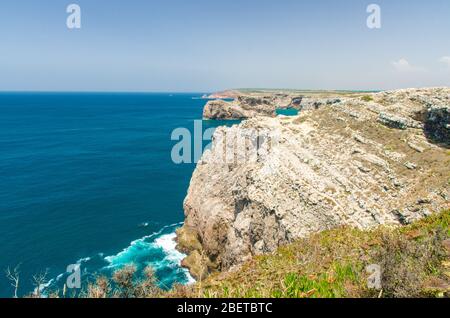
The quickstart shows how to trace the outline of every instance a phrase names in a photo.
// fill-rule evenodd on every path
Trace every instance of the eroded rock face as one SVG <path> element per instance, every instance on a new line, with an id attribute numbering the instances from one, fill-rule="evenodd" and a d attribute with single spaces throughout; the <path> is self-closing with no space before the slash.
<path id="1" fill-rule="evenodd" d="M 259 115 L 266 116 L 275 116 L 275 112 L 278 106 L 278 99 L 271 97 L 262 97 L 240 96 L 233 101 L 216 100 L 210 101 L 205 105 L 203 112 L 203 119 L 217 119 L 221 120 L 228 119 L 245 119 L 255 117 Z"/>
<path id="2" fill-rule="evenodd" d="M 434 105 L 427 110 L 426 117 L 425 126 L 425 130 L 431 139 L 444 144 L 448 147 L 450 146 L 450 103 L 444 105 Z"/>
<path id="3" fill-rule="evenodd" d="M 205 106 L 203 110 L 203 118 L 206 119 L 229 120 L 238 119 L 243 119 L 248 118 L 253 116 L 253 112 L 251 113 L 245 110 L 238 104 L 234 102 L 228 102 L 221 100 L 214 100 L 208 102 Z"/>
<path id="4" fill-rule="evenodd" d="M 201 254 L 209 270 L 227 270 L 242 263 L 253 255 L 272 252 L 280 245 L 316 232 L 343 225 L 353 226 L 362 229 L 369 229 L 381 225 L 402 225 L 449 207 L 449 184 L 450 170 L 448 148 L 448 111 L 450 88 L 403 90 L 373 94 L 370 102 L 356 98 L 329 104 L 325 107 L 303 112 L 298 117 L 256 117 L 229 128 L 218 128 L 214 136 L 213 148 L 205 152 L 193 175 L 184 205 L 186 218 L 184 226 L 197 233 L 201 246 L 190 247 L 191 259 L 198 259 Z M 251 131 L 265 131 L 264 141 L 276 140 L 261 148 L 257 142 L 257 159 L 243 160 L 239 155 L 233 155 L 234 160 L 224 162 L 224 152 L 233 147 L 233 138 Z M 441 143 L 436 143 L 428 137 L 435 136 Z M 246 150 L 256 143 L 249 142 Z"/>
<path id="5" fill-rule="evenodd" d="M 290 107 L 298 109 L 308 109 L 313 107 L 317 108 L 320 106 L 333 102 L 333 100 L 313 98 L 307 98 L 305 99 L 301 96 L 292 96 L 284 94 L 275 94 L 267 96 L 251 96 L 241 95 L 236 97 L 233 101 L 215 100 L 209 101 L 205 106 L 203 112 L 203 118 L 206 119 L 230 120 L 237 119 L 246 119 L 260 116 L 275 117 L 277 108 L 286 108 Z"/>
<path id="6" fill-rule="evenodd" d="M 210 270 L 207 264 L 209 264 L 208 263 L 198 250 L 194 250 L 184 259 L 182 260 L 181 265 L 182 266 L 189 269 L 190 273 L 194 279 L 198 280 L 202 280 L 206 278 L 209 274 Z"/>
<path id="7" fill-rule="evenodd" d="M 325 106 L 328 106 L 340 103 L 344 100 L 341 98 L 310 98 L 307 97 L 302 99 L 302 100 L 295 108 L 302 111 L 318 109 Z"/>

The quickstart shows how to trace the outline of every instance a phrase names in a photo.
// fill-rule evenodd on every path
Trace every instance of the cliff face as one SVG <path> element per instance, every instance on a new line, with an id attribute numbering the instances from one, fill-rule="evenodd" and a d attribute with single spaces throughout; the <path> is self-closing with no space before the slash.
<path id="1" fill-rule="evenodd" d="M 284 105 L 286 107 L 290 105 L 290 101 L 283 101 L 279 98 L 268 96 L 259 97 L 243 96 L 239 96 L 233 101 L 229 102 L 221 100 L 217 100 L 209 101 L 204 108 L 203 113 L 203 118 L 208 119 L 244 119 L 254 117 L 259 115 L 264 116 L 275 116 L 275 112 L 278 104 Z"/>
<path id="2" fill-rule="evenodd" d="M 328 106 L 342 101 L 346 99 L 346 94 L 335 92 L 336 95 L 344 95 L 338 97 L 334 96 L 330 97 L 330 93 L 324 92 L 280 92 L 268 94 L 268 92 L 251 92 L 227 91 L 220 93 L 214 94 L 209 97 L 214 98 L 233 98 L 233 101 L 215 100 L 210 101 L 204 106 L 203 115 L 203 119 L 217 119 L 221 120 L 228 119 L 246 119 L 260 116 L 275 117 L 277 109 L 294 108 L 300 110 L 304 110 L 317 109 L 323 106 Z"/>
<path id="3" fill-rule="evenodd" d="M 227 90 L 225 91 L 217 92 L 209 95 L 208 98 L 213 99 L 234 99 L 241 95 L 241 94 L 239 91 L 235 90 Z"/>
<path id="4" fill-rule="evenodd" d="M 260 117 L 252 118 L 230 128 L 218 128 L 215 134 L 212 149 L 205 152 L 193 175 L 184 205 L 186 218 L 183 232 L 189 234 L 179 243 L 183 250 L 191 254 L 184 266 L 193 268 L 202 262 L 201 277 L 209 270 L 225 270 L 241 264 L 253 255 L 275 251 L 278 246 L 320 231 L 347 224 L 365 230 L 381 225 L 403 225 L 449 207 L 450 158 L 449 153 L 450 89 L 416 89 L 385 92 L 323 104 L 321 108 L 313 106 L 296 117 Z M 237 149 L 235 140 L 244 136 L 245 149 L 250 156 L 242 155 L 242 151 L 232 152 Z"/>

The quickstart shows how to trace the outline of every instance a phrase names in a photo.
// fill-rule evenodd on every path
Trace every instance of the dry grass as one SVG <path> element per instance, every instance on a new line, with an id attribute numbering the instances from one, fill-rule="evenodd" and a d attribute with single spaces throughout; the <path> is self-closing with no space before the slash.
<path id="1" fill-rule="evenodd" d="M 374 231 L 366 232 L 344 227 L 316 234 L 308 238 L 280 248 L 275 254 L 256 257 L 235 272 L 213 275 L 203 282 L 187 288 L 179 287 L 168 296 L 183 297 L 242 297 L 246 298 L 269 297 L 379 297 L 423 297 L 448 295 L 449 278 L 445 274 L 448 255 L 443 245 L 449 237 L 450 210 L 400 229 L 392 229 L 380 228 Z M 382 291 L 369 289 L 367 285 L 368 275 L 365 268 L 371 264 L 379 264 L 382 270 Z"/>

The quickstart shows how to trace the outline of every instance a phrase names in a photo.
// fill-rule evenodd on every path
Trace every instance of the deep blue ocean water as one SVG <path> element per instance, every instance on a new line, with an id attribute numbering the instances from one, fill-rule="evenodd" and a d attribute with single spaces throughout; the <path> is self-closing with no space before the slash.
<path id="1" fill-rule="evenodd" d="M 79 262 L 84 282 L 95 274 L 107 274 L 125 264 L 134 263 L 140 270 L 146 265 L 153 266 L 162 287 L 170 287 L 174 282 L 185 283 L 191 279 L 179 265 L 181 255 L 174 249 L 173 234 L 184 218 L 182 205 L 195 164 L 174 164 L 171 159 L 171 149 L 176 142 L 170 139 L 173 129 L 183 127 L 193 130 L 193 121 L 201 118 L 204 101 L 198 98 L 203 94 L 61 93 L 0 93 L 0 270 L 20 264 L 21 276 L 20 295 L 33 291 L 31 279 L 33 274 L 48 270 L 49 290 L 63 284 L 67 265 Z M 12 297 L 12 290 L 4 275 L 0 275 L 0 296 Z M 214 127 L 224 122 L 204 122 L 204 128 Z"/>

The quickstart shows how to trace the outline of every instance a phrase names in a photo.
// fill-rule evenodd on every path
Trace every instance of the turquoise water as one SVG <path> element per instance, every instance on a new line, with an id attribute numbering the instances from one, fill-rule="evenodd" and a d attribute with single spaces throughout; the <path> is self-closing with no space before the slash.
<path id="1" fill-rule="evenodd" d="M 68 264 L 80 263 L 84 282 L 99 273 L 108 274 L 126 264 L 134 263 L 140 269 L 146 265 L 154 266 L 162 287 L 170 287 L 174 282 L 187 283 L 192 278 L 178 265 L 182 255 L 174 249 L 173 234 L 184 218 L 182 205 L 195 164 L 174 164 L 171 159 L 171 150 L 176 141 L 170 141 L 172 129 L 183 127 L 193 130 L 195 120 L 201 118 L 204 101 L 198 98 L 203 94 L 150 94 L 0 93 L 0 230 L 2 241 L 0 245 L 0 269 L 21 264 L 21 295 L 32 291 L 31 275 L 49 269 L 50 289 L 61 285 L 65 280 L 65 271 Z M 0 278 L 0 296 L 12 296 L 12 291 L 3 274 Z M 203 129 L 223 124 L 223 122 L 203 122 Z"/>
<path id="2" fill-rule="evenodd" d="M 288 108 L 284 109 L 278 108 L 280 109 L 276 109 L 276 115 L 292 116 L 296 116 L 300 113 L 299 112 L 297 109 L 293 108 Z"/>

